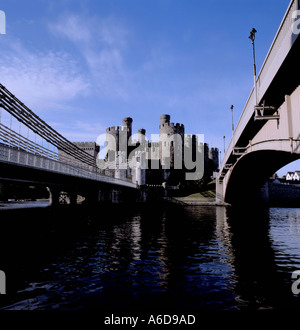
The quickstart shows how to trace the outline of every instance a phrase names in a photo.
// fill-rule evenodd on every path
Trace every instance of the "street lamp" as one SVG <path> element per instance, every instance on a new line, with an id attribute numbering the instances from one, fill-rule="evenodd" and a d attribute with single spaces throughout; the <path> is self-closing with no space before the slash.
<path id="1" fill-rule="evenodd" d="M 233 115 L 233 110 L 234 106 L 232 104 L 230 108 L 231 109 L 232 121 L 232 136 L 234 132 L 234 128 Z"/>
<path id="2" fill-rule="evenodd" d="M 255 45 L 254 40 L 255 42 L 255 36 L 256 32 L 257 32 L 255 28 L 253 28 L 250 33 L 249 40 L 250 38 L 253 48 L 253 56 L 254 74 L 254 79 L 255 97 L 255 105 L 257 105 L 257 84 L 256 73 L 256 69 L 255 52 Z"/>
<path id="3" fill-rule="evenodd" d="M 225 157 L 226 148 L 225 145 L 225 138 L 227 137 L 223 136 L 223 142 L 224 154 Z"/>

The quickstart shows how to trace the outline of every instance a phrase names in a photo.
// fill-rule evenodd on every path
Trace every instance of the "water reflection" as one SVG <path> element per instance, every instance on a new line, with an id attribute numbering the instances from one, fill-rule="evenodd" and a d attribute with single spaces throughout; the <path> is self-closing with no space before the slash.
<path id="1" fill-rule="evenodd" d="M 299 299 L 291 294 L 291 272 L 299 266 L 300 247 L 299 243 L 300 209 L 237 210 L 220 207 L 185 207 L 170 205 L 162 205 L 155 208 L 142 207 L 136 208 L 123 207 L 106 210 L 100 208 L 92 211 L 83 208 L 59 210 L 47 209 L 27 210 L 27 222 L 20 218 L 20 211 L 14 213 L 1 213 L 2 231 L 7 239 L 1 242 L 2 250 L 0 269 L 6 271 L 10 284 L 7 296 L 0 303 L 4 309 L 98 309 L 111 311 L 126 310 L 172 310 L 185 311 L 237 309 L 296 308 Z"/>
<path id="2" fill-rule="evenodd" d="M 299 304 L 298 297 L 294 297 L 291 292 L 291 270 L 287 267 L 282 268 L 278 261 L 276 243 L 280 235 L 281 237 L 278 246 L 286 252 L 284 259 L 287 264 L 291 256 L 291 249 L 285 249 L 285 244 L 289 244 L 291 237 L 289 233 L 283 229 L 289 221 L 289 210 L 283 208 L 265 209 L 242 210 L 231 210 L 228 215 L 231 226 L 232 239 L 231 240 L 235 258 L 235 270 L 236 282 L 235 291 L 238 309 L 292 309 L 299 308 Z M 300 257 L 300 243 L 298 239 L 295 249 L 296 254 Z M 279 219 L 285 225 L 281 228 L 276 219 Z"/>
<path id="3" fill-rule="evenodd" d="M 295 270 L 300 268 L 300 209 L 283 209 L 278 209 L 274 208 L 270 210 L 270 237 L 272 241 L 272 246 L 274 250 L 274 255 L 276 263 L 282 272 L 289 270 L 291 274 Z"/>

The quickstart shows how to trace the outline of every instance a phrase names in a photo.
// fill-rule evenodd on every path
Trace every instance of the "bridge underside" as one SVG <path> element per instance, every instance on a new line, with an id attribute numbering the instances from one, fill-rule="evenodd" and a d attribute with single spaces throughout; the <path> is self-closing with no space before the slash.
<path id="1" fill-rule="evenodd" d="M 261 201 L 260 191 L 265 182 L 278 170 L 284 166 L 300 158 L 299 154 L 284 151 L 274 150 L 262 150 L 258 151 L 252 152 L 242 157 L 236 164 L 230 176 L 224 196 L 225 196 L 224 201 L 232 205 L 240 205 L 251 202 L 253 203 L 257 203 Z"/>
<path id="2" fill-rule="evenodd" d="M 0 181 L 5 182 L 16 182 L 31 185 L 47 187 L 50 191 L 50 196 L 52 204 L 53 205 L 59 204 L 59 201 L 63 192 L 68 195 L 69 203 L 76 201 L 77 195 L 83 196 L 88 204 L 94 204 L 103 201 L 116 202 L 125 201 L 138 198 L 138 190 L 126 186 L 122 187 L 109 183 L 96 181 L 84 178 L 76 177 L 50 171 L 40 170 L 36 168 L 28 167 L 10 163 L 0 162 Z"/>

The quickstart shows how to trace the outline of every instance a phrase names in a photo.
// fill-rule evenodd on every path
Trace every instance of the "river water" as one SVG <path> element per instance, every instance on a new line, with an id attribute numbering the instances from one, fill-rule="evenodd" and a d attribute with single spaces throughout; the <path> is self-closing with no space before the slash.
<path id="1" fill-rule="evenodd" d="M 0 211 L 1 238 L 0 269 L 6 273 L 6 295 L 0 295 L 0 308 L 6 310 L 90 310 L 113 311 L 180 311 L 233 310 L 296 309 L 300 307 L 300 295 L 292 293 L 292 273 L 300 267 L 300 208 L 236 209 L 223 207 L 180 206 L 169 204 L 150 206 L 116 206 L 87 209 L 83 207 L 72 208 L 67 206 L 59 209 L 42 207 Z"/>

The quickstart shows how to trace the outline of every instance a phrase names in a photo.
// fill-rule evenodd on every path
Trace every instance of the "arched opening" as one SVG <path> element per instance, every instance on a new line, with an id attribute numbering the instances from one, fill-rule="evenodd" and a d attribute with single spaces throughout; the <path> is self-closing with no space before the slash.
<path id="1" fill-rule="evenodd" d="M 300 171 L 300 159 L 297 160 L 292 162 L 278 170 L 277 169 L 277 174 L 280 179 L 282 179 L 286 178 L 287 174 L 290 172 Z"/>
<path id="2" fill-rule="evenodd" d="M 260 193 L 261 189 L 265 183 L 273 174 L 286 165 L 300 158 L 300 154 L 294 154 L 289 152 L 270 150 L 262 150 L 258 151 L 252 152 L 240 158 L 234 167 L 230 176 L 228 182 L 225 194 L 225 201 L 232 205 L 239 205 L 253 203 L 261 203 L 261 197 Z"/>

